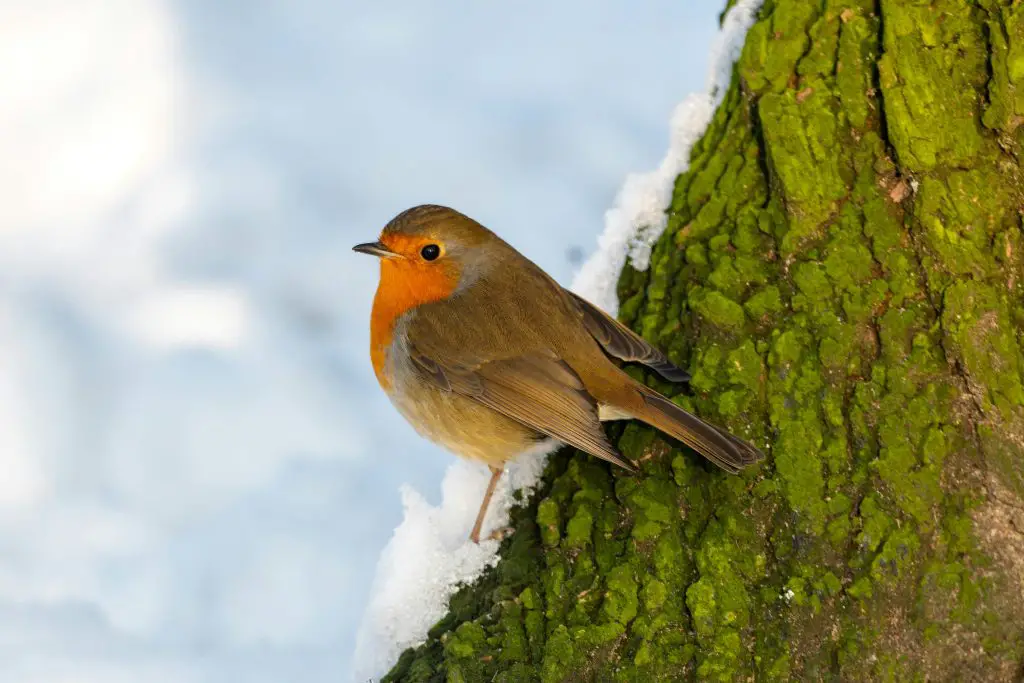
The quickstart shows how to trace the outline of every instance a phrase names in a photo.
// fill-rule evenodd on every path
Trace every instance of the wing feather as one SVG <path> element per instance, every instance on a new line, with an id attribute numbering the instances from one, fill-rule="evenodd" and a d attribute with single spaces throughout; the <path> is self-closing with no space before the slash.
<path id="1" fill-rule="evenodd" d="M 554 354 L 535 351 L 515 357 L 480 363 L 474 367 L 443 365 L 411 346 L 410 356 L 421 375 L 442 389 L 463 395 L 541 433 L 632 471 L 637 469 L 609 443 L 599 421 L 596 402 L 586 391 L 578 375 Z"/>
<path id="2" fill-rule="evenodd" d="M 666 379 L 675 382 L 686 382 L 690 380 L 689 373 L 671 363 L 665 354 L 624 325 L 597 307 L 572 292 L 568 292 L 582 313 L 585 327 L 604 349 L 609 354 L 624 361 L 633 361 L 641 363 L 656 371 Z"/>

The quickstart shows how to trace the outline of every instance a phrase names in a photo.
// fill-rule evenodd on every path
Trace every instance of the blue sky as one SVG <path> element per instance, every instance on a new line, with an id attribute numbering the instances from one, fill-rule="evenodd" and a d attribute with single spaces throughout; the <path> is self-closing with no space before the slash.
<path id="1" fill-rule="evenodd" d="M 464 3 L 230 2 L 131 0 L 0 1 L 0 99 L 0 180 L 10 197 L 0 209 L 0 467 L 0 681 L 346 681 L 353 641 L 378 554 L 402 515 L 397 487 L 406 481 L 433 499 L 451 456 L 420 440 L 390 408 L 369 368 L 367 320 L 376 276 L 374 263 L 349 251 L 351 244 L 372 239 L 391 216 L 417 202 L 449 203 L 493 228 L 565 283 L 572 277 L 575 256 L 590 252 L 625 174 L 657 166 L 668 142 L 668 118 L 676 102 L 705 83 L 708 50 L 721 2 L 526 3 L 466 7 Z"/>

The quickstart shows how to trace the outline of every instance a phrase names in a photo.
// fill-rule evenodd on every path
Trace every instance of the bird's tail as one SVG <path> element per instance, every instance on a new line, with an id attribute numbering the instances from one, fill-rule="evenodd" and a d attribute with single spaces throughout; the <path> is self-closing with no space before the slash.
<path id="1" fill-rule="evenodd" d="M 641 400 L 631 408 L 636 418 L 690 446 L 723 470 L 735 474 L 741 469 L 764 459 L 764 454 L 752 445 L 686 411 L 663 396 L 647 387 L 637 383 L 636 388 L 640 394 Z"/>

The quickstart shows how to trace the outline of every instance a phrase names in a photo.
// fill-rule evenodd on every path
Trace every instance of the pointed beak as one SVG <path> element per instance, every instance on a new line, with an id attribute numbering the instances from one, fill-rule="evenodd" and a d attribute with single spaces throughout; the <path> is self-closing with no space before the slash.
<path id="1" fill-rule="evenodd" d="M 388 249 L 385 245 L 380 242 L 368 243 L 358 244 L 353 247 L 353 251 L 376 256 L 382 258 L 393 258 L 397 256 L 396 253 Z"/>

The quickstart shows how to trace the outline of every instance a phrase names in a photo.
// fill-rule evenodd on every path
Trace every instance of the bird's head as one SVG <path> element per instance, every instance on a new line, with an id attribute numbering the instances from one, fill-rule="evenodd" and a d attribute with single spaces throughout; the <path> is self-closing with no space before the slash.
<path id="1" fill-rule="evenodd" d="M 445 298 L 484 275 L 500 258 L 504 243 L 489 230 L 470 218 L 450 208 L 434 205 L 420 205 L 402 212 L 386 225 L 377 242 L 359 244 L 352 248 L 356 251 L 376 256 L 381 260 L 381 277 L 377 301 L 384 300 L 393 306 L 407 308 Z"/>

